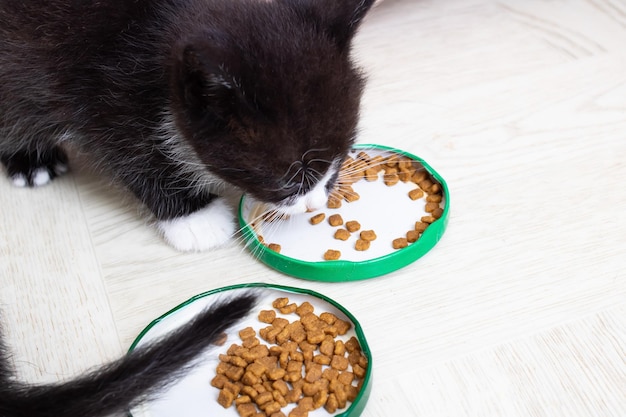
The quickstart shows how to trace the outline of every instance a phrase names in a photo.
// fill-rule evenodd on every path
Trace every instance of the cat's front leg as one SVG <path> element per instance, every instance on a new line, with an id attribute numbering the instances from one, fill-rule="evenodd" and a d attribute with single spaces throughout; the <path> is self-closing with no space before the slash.
<path id="1" fill-rule="evenodd" d="M 227 243 L 236 232 L 233 211 L 224 198 L 214 197 L 208 205 L 194 212 L 181 216 L 157 221 L 157 227 L 168 244 L 180 251 L 188 252 L 209 250 L 222 246 Z"/>

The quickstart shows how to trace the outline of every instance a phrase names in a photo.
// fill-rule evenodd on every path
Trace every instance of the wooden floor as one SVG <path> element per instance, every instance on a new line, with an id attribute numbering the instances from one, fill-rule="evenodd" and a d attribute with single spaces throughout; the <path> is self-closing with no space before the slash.
<path id="1" fill-rule="evenodd" d="M 386 0 L 368 17 L 356 42 L 356 56 L 370 77 L 363 104 L 360 142 L 384 144 L 405 149 L 426 159 L 449 183 L 452 209 L 448 230 L 436 248 L 417 262 L 391 275 L 356 283 L 328 284 L 289 278 L 258 263 L 239 242 L 210 254 L 179 254 L 165 245 L 140 215 L 135 201 L 78 166 L 68 175 L 39 190 L 17 189 L 0 179 L 0 302 L 5 330 L 21 377 L 33 381 L 52 381 L 66 378 L 123 353 L 147 322 L 196 293 L 227 285 L 248 282 L 264 282 L 308 288 L 324 293 L 349 309 L 362 323 L 374 356 L 373 390 L 363 417 L 415 416 L 598 417 L 626 416 L 626 0 Z"/>

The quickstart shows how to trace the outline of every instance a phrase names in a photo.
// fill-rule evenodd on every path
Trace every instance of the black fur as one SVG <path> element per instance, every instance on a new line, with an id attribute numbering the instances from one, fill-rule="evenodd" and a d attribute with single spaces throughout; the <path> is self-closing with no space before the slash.
<path id="1" fill-rule="evenodd" d="M 0 156 L 9 168 L 25 154 L 31 166 L 19 169 L 30 179 L 35 169 L 56 165 L 31 155 L 62 155 L 52 149 L 59 144 L 71 145 L 135 194 L 161 221 L 188 215 L 208 205 L 215 196 L 206 183 L 217 181 L 230 183 L 269 203 L 287 204 L 310 190 L 330 168 L 333 162 L 344 157 L 354 139 L 364 79 L 350 59 L 350 41 L 374 0 L 151 0 L 17 1 L 1 0 L 0 11 Z"/>
<path id="2" fill-rule="evenodd" d="M 75 380 L 58 384 L 35 386 L 17 382 L 8 364 L 8 351 L 0 340 L 0 417 L 100 417 L 122 412 L 153 396 L 180 377 L 193 365 L 195 359 L 229 327 L 247 315 L 256 302 L 256 296 L 249 293 L 211 307 L 191 321 L 166 336 L 162 339 L 133 351 L 120 359 Z"/>

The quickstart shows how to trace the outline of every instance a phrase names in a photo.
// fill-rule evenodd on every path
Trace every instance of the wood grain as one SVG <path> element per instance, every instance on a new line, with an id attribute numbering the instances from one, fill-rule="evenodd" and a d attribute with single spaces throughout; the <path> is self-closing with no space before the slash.
<path id="1" fill-rule="evenodd" d="M 146 323 L 194 294 L 225 285 L 260 281 L 308 288 L 324 293 L 348 308 L 362 323 L 374 355 L 374 386 L 363 416 L 599 417 L 626 415 L 626 90 L 626 2 L 615 0 L 447 0 L 386 0 L 369 15 L 356 41 L 355 59 L 364 67 L 370 81 L 363 100 L 359 142 L 396 146 L 423 157 L 441 173 L 450 187 L 452 211 L 448 230 L 439 244 L 420 261 L 385 277 L 354 283 L 331 284 L 303 281 L 281 275 L 254 260 L 239 241 L 210 254 L 180 254 L 165 246 L 141 215 L 136 203 L 121 191 L 113 189 L 76 163 L 70 175 L 40 190 L 19 190 L 0 180 L 0 310 L 20 377 L 33 381 L 62 379 L 123 353 Z"/>

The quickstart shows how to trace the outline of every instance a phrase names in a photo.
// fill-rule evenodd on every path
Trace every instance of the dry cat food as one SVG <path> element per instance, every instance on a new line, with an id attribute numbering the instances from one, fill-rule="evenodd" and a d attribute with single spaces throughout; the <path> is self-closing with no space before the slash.
<path id="1" fill-rule="evenodd" d="M 297 306 L 285 297 L 276 299 L 272 304 L 273 308 L 259 312 L 258 321 L 269 325 L 256 332 L 251 326 L 238 332 L 242 343 L 231 345 L 226 354 L 219 355 L 219 362 L 211 385 L 219 389 L 217 402 L 225 408 L 234 406 L 241 417 L 307 417 L 310 411 L 322 408 L 332 414 L 346 407 L 356 398 L 365 378 L 368 361 L 355 337 L 343 338 L 351 327 L 351 323 L 343 320 L 331 313 L 323 312 L 319 316 L 315 314 L 313 305 L 306 301 Z M 277 311 L 296 316 L 294 321 L 278 316 Z"/>
<path id="2" fill-rule="evenodd" d="M 400 249 L 418 241 L 428 226 L 444 215 L 441 205 L 443 201 L 442 187 L 424 168 L 421 163 L 408 157 L 393 153 L 386 155 L 377 154 L 371 157 L 364 151 L 360 151 L 356 156 L 347 158 L 342 165 L 337 188 L 332 191 L 327 203 L 328 209 L 335 209 L 340 208 L 343 202 L 350 203 L 359 200 L 359 194 L 353 189 L 352 185 L 360 180 L 371 181 L 381 180 L 388 186 L 393 186 L 401 181 L 415 186 L 408 193 L 408 198 L 418 203 L 422 201 L 424 214 L 415 224 L 415 228 L 404 232 L 390 243 L 393 249 Z M 336 228 L 330 236 L 337 240 L 354 242 L 353 249 L 360 251 L 366 251 L 373 245 L 381 245 L 381 242 L 374 242 L 377 234 L 372 230 L 364 230 L 359 235 L 355 234 L 363 227 L 357 219 L 344 220 L 340 214 L 331 214 L 327 217 L 326 213 L 321 212 L 309 218 L 310 225 L 320 225 L 326 218 L 331 227 Z M 338 260 L 341 256 L 341 251 L 334 249 L 329 249 L 321 256 L 325 260 Z M 280 245 L 269 244 L 270 249 L 280 252 Z M 391 214 L 394 207 L 389 207 Z"/>
<path id="3" fill-rule="evenodd" d="M 274 243 L 270 243 L 268 246 L 268 248 L 278 253 L 280 253 L 281 249 L 281 245 L 279 244 Z"/>
<path id="4" fill-rule="evenodd" d="M 355 244 L 355 249 L 358 251 L 364 251 L 370 248 L 370 241 L 362 239 L 358 239 Z"/>
<path id="5" fill-rule="evenodd" d="M 378 155 L 371 157 L 365 152 L 361 150 L 354 159 L 350 157 L 342 164 L 341 186 L 332 193 L 327 206 L 331 208 L 340 207 L 342 199 L 348 202 L 356 200 L 350 195 L 355 194 L 351 184 L 360 180 L 375 181 L 380 178 L 379 172 L 383 171 L 382 178 L 386 186 L 392 186 L 401 181 L 414 183 L 417 187 L 408 192 L 408 197 L 412 200 L 417 201 L 425 198 L 425 204 L 424 211 L 429 215 L 421 217 L 420 221 L 416 222 L 415 229 L 408 230 L 405 236 L 393 240 L 391 244 L 394 249 L 401 249 L 417 241 L 427 227 L 443 215 L 443 209 L 439 206 L 443 199 L 441 186 L 426 171 L 420 164 L 410 158 L 394 154 L 385 157 Z M 373 231 L 363 231 L 357 240 L 354 247 L 357 251 L 367 250 L 376 236 Z M 361 226 L 356 219 L 345 223 L 347 231 L 353 233 L 359 230 Z M 349 240 L 349 235 L 342 229 L 338 229 L 333 237 L 340 240 Z M 330 222 L 334 227 L 343 224 Z"/>
<path id="6" fill-rule="evenodd" d="M 310 218 L 310 223 L 314 225 L 321 223 L 325 218 L 325 214 L 324 213 L 320 213 Z"/>
<path id="7" fill-rule="evenodd" d="M 343 219 L 340 214 L 333 214 L 335 215 L 331 215 L 328 220 L 330 225 L 333 226 L 339 226 L 343 224 Z"/>
<path id="8" fill-rule="evenodd" d="M 346 241 L 347 240 L 351 237 L 351 233 L 348 230 L 344 229 L 337 229 L 334 235 L 335 239 Z"/>
<path id="9" fill-rule="evenodd" d="M 337 250 L 329 249 L 324 254 L 324 260 L 339 260 L 341 256 L 341 252 Z"/>
<path id="10" fill-rule="evenodd" d="M 352 220 L 347 222 L 346 223 L 345 225 L 347 230 L 352 233 L 358 231 L 361 227 L 360 223 L 357 221 Z"/>

